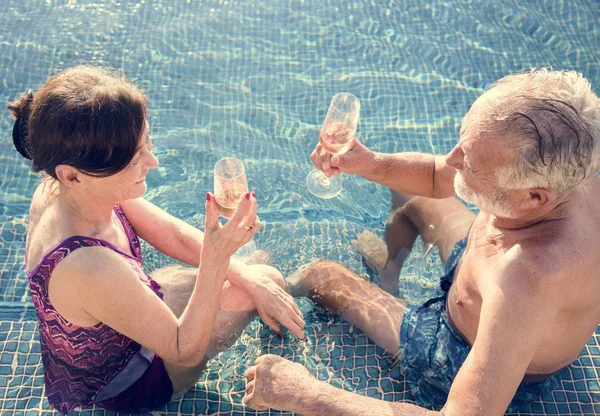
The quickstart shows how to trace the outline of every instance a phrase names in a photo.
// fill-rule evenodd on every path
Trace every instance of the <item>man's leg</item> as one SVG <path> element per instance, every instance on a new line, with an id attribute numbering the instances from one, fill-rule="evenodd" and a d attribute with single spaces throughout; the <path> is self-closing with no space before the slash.
<path id="1" fill-rule="evenodd" d="M 404 206 L 403 211 L 407 218 L 414 224 L 426 245 L 434 245 L 438 246 L 442 260 L 445 264 L 456 243 L 466 237 L 469 230 L 475 218 L 475 214 L 471 211 L 461 202 L 456 197 L 452 197 L 443 199 L 437 199 L 421 197 L 413 197 Z"/>
<path id="2" fill-rule="evenodd" d="M 396 298 L 385 292 L 375 285 L 368 282 L 339 263 L 333 261 L 321 260 L 302 267 L 286 279 L 286 284 L 289 292 L 294 296 L 307 296 L 312 300 L 338 315 L 351 324 L 361 329 L 371 340 L 391 354 L 396 355 L 399 351 L 399 331 L 406 304 L 403 300 Z"/>
<path id="3" fill-rule="evenodd" d="M 174 397 L 180 396 L 190 388 L 194 386 L 206 367 L 206 362 L 233 344 L 241 334 L 255 314 L 256 307 L 253 301 L 245 291 L 231 284 L 227 281 L 224 285 L 221 294 L 221 301 L 210 342 L 202 362 L 198 366 L 190 368 L 179 366 L 165 362 L 165 366 L 173 384 Z M 161 286 L 165 302 L 177 317 L 181 316 L 187 305 L 193 291 L 197 274 L 197 269 L 178 266 L 169 266 L 154 272 L 153 277 Z M 276 269 L 265 265 L 248 266 L 264 268 L 264 273 L 278 283 L 281 287 L 285 287 L 284 279 Z"/>
<path id="4" fill-rule="evenodd" d="M 442 261 L 446 261 L 455 244 L 466 236 L 475 216 L 470 210 L 455 197 L 439 199 L 405 196 L 392 191 L 392 211 L 389 224 L 385 234 L 385 243 L 373 233 L 367 231 L 360 234 L 355 244 L 358 250 L 363 256 L 369 266 L 379 272 L 383 290 L 393 293 L 397 290 L 398 278 L 403 264 L 419 233 L 427 246 L 438 246 Z"/>

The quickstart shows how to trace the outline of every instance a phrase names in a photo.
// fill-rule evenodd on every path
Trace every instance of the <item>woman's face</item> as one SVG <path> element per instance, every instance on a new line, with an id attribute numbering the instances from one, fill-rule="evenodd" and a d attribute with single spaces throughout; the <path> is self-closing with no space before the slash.
<path id="1" fill-rule="evenodd" d="M 149 132 L 149 125 L 145 123 L 144 130 L 141 136 L 140 145 L 137 151 L 129 165 L 121 171 L 113 175 L 103 178 L 91 178 L 89 190 L 94 197 L 116 203 L 129 199 L 139 198 L 144 195 L 147 189 L 145 178 L 149 170 L 157 167 L 159 163 L 157 159 L 152 153 L 152 144 Z"/>

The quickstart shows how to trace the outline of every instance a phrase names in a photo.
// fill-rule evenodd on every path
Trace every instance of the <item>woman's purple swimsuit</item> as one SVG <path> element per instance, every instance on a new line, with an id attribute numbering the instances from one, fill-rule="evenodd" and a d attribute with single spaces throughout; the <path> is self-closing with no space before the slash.
<path id="1" fill-rule="evenodd" d="M 122 223 L 128 238 L 132 255 L 106 241 L 82 236 L 70 237 L 44 255 L 38 266 L 28 274 L 32 298 L 39 320 L 39 331 L 46 392 L 50 404 L 63 413 L 95 404 L 118 411 L 136 411 L 160 407 L 169 402 L 172 392 L 172 385 L 161 359 L 126 336 L 101 323 L 91 327 L 80 327 L 65 320 L 54 308 L 48 296 L 48 286 L 50 277 L 57 264 L 72 252 L 82 247 L 101 246 L 112 250 L 121 255 L 138 275 L 141 281 L 149 287 L 161 298 L 160 286 L 144 272 L 139 239 L 119 206 L 115 206 L 115 212 Z"/>

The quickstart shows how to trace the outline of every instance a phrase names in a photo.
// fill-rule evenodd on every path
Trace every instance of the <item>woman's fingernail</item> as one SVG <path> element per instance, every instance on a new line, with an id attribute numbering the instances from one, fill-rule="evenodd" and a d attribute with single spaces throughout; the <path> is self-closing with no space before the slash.
<path id="1" fill-rule="evenodd" d="M 251 199 L 250 198 L 250 193 L 246 193 L 245 198 L 247 200 Z"/>
<path id="2" fill-rule="evenodd" d="M 277 332 L 277 337 L 280 338 L 278 339 L 282 341 L 283 339 L 282 334 L 279 332 Z"/>
<path id="3" fill-rule="evenodd" d="M 210 193 L 208 193 L 207 191 L 206 196 L 207 201 L 210 201 L 211 200 Z"/>
<path id="4" fill-rule="evenodd" d="M 252 192 L 252 195 L 255 199 L 256 197 L 256 193 L 254 192 Z"/>

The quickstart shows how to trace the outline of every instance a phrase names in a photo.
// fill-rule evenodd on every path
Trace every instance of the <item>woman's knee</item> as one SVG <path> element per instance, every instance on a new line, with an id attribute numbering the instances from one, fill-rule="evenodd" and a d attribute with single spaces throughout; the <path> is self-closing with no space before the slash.
<path id="1" fill-rule="evenodd" d="M 281 287 L 285 289 L 285 280 L 283 276 L 280 271 L 273 267 L 268 265 L 254 265 L 249 267 L 255 268 L 268 277 Z"/>

